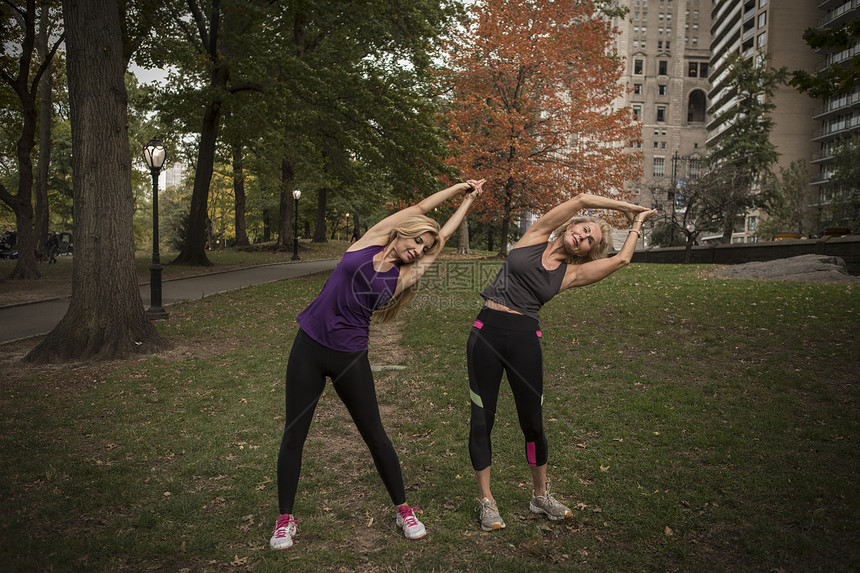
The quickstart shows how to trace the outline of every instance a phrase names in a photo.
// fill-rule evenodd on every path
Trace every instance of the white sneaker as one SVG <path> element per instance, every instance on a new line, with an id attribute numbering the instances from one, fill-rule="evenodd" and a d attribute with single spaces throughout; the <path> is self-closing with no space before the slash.
<path id="1" fill-rule="evenodd" d="M 297 533 L 297 522 L 291 514 L 281 514 L 278 518 L 275 526 L 273 530 L 273 534 L 270 540 L 270 547 L 274 550 L 281 550 L 289 548 L 293 545 L 293 538 Z"/>
<path id="2" fill-rule="evenodd" d="M 534 493 L 530 502 L 530 509 L 531 513 L 544 514 L 551 520 L 561 520 L 574 516 L 569 508 L 555 499 L 549 492 L 549 484 L 547 484 L 547 490 L 545 496 L 536 496 Z"/>
<path id="3" fill-rule="evenodd" d="M 502 529 L 506 527 L 505 523 L 501 517 L 495 501 L 486 498 L 480 501 L 476 509 L 479 513 L 479 520 L 483 531 L 492 531 Z"/>
<path id="4" fill-rule="evenodd" d="M 423 538 L 426 534 L 425 526 L 415 517 L 414 512 L 421 510 L 417 507 L 411 507 L 407 505 L 402 505 L 397 508 L 398 514 L 396 517 L 396 525 L 401 528 L 406 538 L 412 540 Z"/>

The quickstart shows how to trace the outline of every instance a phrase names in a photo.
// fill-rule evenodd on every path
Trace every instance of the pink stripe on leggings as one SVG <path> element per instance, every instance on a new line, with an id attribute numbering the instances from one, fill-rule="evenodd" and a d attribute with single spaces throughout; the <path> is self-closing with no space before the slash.
<path id="1" fill-rule="evenodd" d="M 527 461 L 530 466 L 536 466 L 536 459 L 535 442 L 527 442 L 526 447 L 527 445 Z"/>

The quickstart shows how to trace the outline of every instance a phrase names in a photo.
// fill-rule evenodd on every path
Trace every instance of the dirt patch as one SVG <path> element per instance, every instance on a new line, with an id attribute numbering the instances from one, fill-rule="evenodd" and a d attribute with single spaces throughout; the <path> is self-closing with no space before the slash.
<path id="1" fill-rule="evenodd" d="M 25 385 L 31 383 L 52 388 L 54 392 L 76 392 L 80 386 L 108 376 L 118 368 L 132 363 L 149 359 L 152 355 L 137 355 L 124 359 L 101 361 L 90 361 L 59 364 L 35 364 L 23 361 L 27 354 L 43 340 L 43 336 L 0 345 L 0 372 L 4 373 L 0 379 L 0 386 Z M 217 340 L 208 338 L 197 341 L 184 341 L 171 349 L 157 353 L 158 357 L 165 362 L 171 363 L 196 358 L 207 358 L 225 353 L 241 345 L 239 340 Z"/>
<path id="2" fill-rule="evenodd" d="M 371 365 L 389 366 L 398 365 L 404 365 L 407 359 L 407 351 L 399 344 L 405 328 L 405 321 L 399 317 L 384 324 L 374 323 L 370 330 L 368 357 Z"/>

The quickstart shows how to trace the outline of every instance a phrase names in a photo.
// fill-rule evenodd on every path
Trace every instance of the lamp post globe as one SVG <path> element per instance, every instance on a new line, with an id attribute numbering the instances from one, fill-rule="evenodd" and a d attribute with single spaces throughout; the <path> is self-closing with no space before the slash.
<path id="1" fill-rule="evenodd" d="M 301 192 L 298 188 L 293 191 L 294 203 L 294 226 L 293 249 L 293 255 L 290 260 L 300 260 L 298 253 L 298 206 L 299 200 L 301 196 Z"/>
<path id="2" fill-rule="evenodd" d="M 143 152 L 145 161 L 151 172 L 153 183 L 152 203 L 153 207 L 153 234 L 152 257 L 150 268 L 150 283 L 151 287 L 150 306 L 146 313 L 149 320 L 167 320 L 169 315 L 162 306 L 162 266 L 160 262 L 159 249 L 158 197 L 158 178 L 166 158 L 166 150 L 158 139 L 151 139 L 144 147 Z"/>

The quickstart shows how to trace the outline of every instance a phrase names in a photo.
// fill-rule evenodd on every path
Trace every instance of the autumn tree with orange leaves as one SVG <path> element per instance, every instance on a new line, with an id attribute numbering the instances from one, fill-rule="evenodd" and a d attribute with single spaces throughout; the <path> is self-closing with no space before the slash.
<path id="1" fill-rule="evenodd" d="M 617 33 L 600 6 L 589 0 L 483 0 L 472 7 L 469 26 L 453 32 L 445 47 L 446 67 L 438 72 L 449 97 L 442 118 L 449 131 L 452 155 L 448 163 L 465 175 L 486 178 L 485 192 L 474 210 L 482 221 L 500 221 L 502 225 L 501 254 L 505 255 L 511 222 L 529 212 L 539 215 L 581 191 L 623 199 L 631 197 L 623 191 L 623 182 L 638 177 L 638 157 L 630 152 L 630 143 L 640 139 L 640 127 L 627 109 L 612 109 L 613 100 L 623 94 L 624 86 L 619 81 L 624 66 L 613 44 Z"/>

